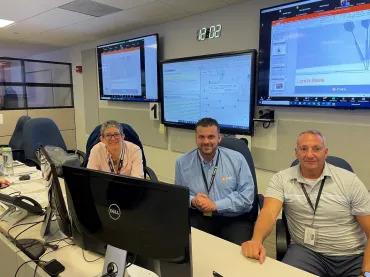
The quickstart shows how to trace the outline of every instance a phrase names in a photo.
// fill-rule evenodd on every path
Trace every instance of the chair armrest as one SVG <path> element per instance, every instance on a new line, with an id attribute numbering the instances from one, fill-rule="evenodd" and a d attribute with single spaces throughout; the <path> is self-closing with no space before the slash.
<path id="1" fill-rule="evenodd" d="M 158 182 L 158 179 L 155 173 L 150 167 L 146 166 L 144 168 L 144 177 L 147 177 L 148 176 L 151 181 Z"/>
<path id="2" fill-rule="evenodd" d="M 280 262 L 283 258 L 287 250 L 288 246 L 287 233 L 288 231 L 282 219 L 277 219 L 276 224 L 276 259 Z"/>

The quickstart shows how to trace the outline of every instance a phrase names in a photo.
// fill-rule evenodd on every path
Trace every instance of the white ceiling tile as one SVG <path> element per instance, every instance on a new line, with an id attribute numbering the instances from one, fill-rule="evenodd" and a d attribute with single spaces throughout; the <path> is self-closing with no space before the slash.
<path id="1" fill-rule="evenodd" d="M 125 9 L 129 9 L 147 4 L 152 2 L 159 1 L 157 0 L 123 0 L 125 1 L 119 0 L 93 0 L 95 1 L 104 4 L 119 8 L 125 10 Z"/>
<path id="2" fill-rule="evenodd" d="M 28 19 L 15 24 L 8 28 L 7 27 L 7 31 L 20 34 L 24 34 L 30 36 L 50 30 L 52 30 L 76 24 L 76 23 L 85 21 L 94 17 L 74 12 L 64 10 L 60 9 L 54 9 L 34 17 Z"/>
<path id="3" fill-rule="evenodd" d="M 205 11 L 220 8 L 225 6 L 228 4 L 223 0 L 188 0 L 184 1 L 178 0 L 159 0 L 162 2 L 166 3 L 170 5 L 175 9 L 180 9 L 189 13 L 201 13 Z"/>
<path id="4" fill-rule="evenodd" d="M 234 4 L 238 3 L 252 1 L 250 0 L 224 0 L 229 4 Z"/>
<path id="5" fill-rule="evenodd" d="M 172 5 L 162 1 L 157 1 L 135 8 L 129 10 L 130 14 L 136 18 L 137 20 L 141 20 L 145 19 L 144 21 L 148 20 L 152 22 L 152 20 L 163 22 L 190 15 L 186 10 L 179 8 L 175 9 Z"/>
<path id="6" fill-rule="evenodd" d="M 1 0 L 0 17 L 1 18 L 17 21 L 26 19 L 41 14 L 54 8 L 67 3 L 72 0 Z"/>

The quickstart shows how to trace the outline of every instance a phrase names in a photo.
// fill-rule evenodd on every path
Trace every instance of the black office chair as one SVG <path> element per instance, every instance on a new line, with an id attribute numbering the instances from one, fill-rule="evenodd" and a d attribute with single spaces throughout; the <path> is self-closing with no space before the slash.
<path id="1" fill-rule="evenodd" d="M 282 214 L 282 219 L 278 219 L 276 223 L 276 259 L 280 261 L 281 261 L 286 253 L 286 252 L 291 241 L 291 236 L 290 236 L 286 217 L 283 209 Z M 351 166 L 348 162 L 341 158 L 334 156 L 328 156 L 326 160 L 326 162 L 327 162 L 333 165 L 347 170 L 351 172 L 353 172 L 353 170 Z M 299 162 L 296 158 L 296 160 L 292 162 L 291 166 L 296 166 Z"/>
<path id="2" fill-rule="evenodd" d="M 258 189 L 255 168 L 252 156 L 250 151 L 248 147 L 248 141 L 242 137 L 241 139 L 230 137 L 225 137 L 220 141 L 220 146 L 234 150 L 240 152 L 245 158 L 248 164 L 254 183 L 254 200 L 251 211 L 250 211 L 247 219 L 253 223 L 256 221 L 258 214 L 259 209 L 263 207 L 263 195 L 258 195 Z"/>
<path id="3" fill-rule="evenodd" d="M 39 161 L 36 156 L 36 151 L 42 146 L 50 145 L 53 146 L 57 146 L 70 153 L 76 153 L 80 158 L 82 160 L 84 156 L 83 152 L 76 150 L 68 150 L 66 145 L 60 132 L 57 126 L 54 121 L 48 118 L 34 118 L 29 120 L 24 124 L 23 135 L 23 142 L 25 158 L 25 162 L 29 165 L 40 166 Z"/>
<path id="4" fill-rule="evenodd" d="M 20 117 L 19 118 L 16 124 L 15 128 L 11 137 L 8 145 L 1 145 L 1 147 L 3 147 L 8 146 L 12 148 L 13 155 L 13 159 L 22 162 L 26 161 L 25 160 L 23 142 L 23 129 L 26 122 L 31 119 L 30 117 L 25 115 Z"/>
<path id="5" fill-rule="evenodd" d="M 124 123 L 120 123 L 122 127 L 123 132 L 125 135 L 125 140 L 126 140 L 135 144 L 139 146 L 141 150 L 142 154 L 144 172 L 144 176 L 149 178 L 150 180 L 154 181 L 158 181 L 158 179 L 155 173 L 151 168 L 147 166 L 146 160 L 142 144 L 138 134 L 137 133 L 130 125 Z M 85 167 L 87 166 L 91 150 L 99 141 L 100 143 L 100 131 L 101 125 L 97 125 L 90 135 L 87 141 L 86 146 L 86 152 L 82 166 Z"/>

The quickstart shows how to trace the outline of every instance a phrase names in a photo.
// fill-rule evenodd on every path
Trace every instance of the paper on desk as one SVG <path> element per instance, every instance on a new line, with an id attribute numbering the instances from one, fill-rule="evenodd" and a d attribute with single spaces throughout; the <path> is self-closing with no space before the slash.
<path id="1" fill-rule="evenodd" d="M 15 182 L 9 186 L 6 190 L 13 189 L 11 190 L 23 192 L 22 193 L 22 195 L 26 195 L 29 193 L 44 191 L 45 191 L 45 184 L 44 186 L 43 182 L 37 182 L 30 180 L 26 181 L 19 181 Z"/>
<path id="2" fill-rule="evenodd" d="M 27 174 L 31 177 L 30 178 L 29 180 L 19 180 L 19 176 L 24 174 L 20 174 L 19 175 L 15 174 L 14 176 L 7 176 L 6 179 L 8 179 L 10 182 L 15 184 L 31 182 L 42 179 L 42 173 L 39 171 L 35 171 L 37 172 L 32 172 L 24 173 Z"/>
<path id="3" fill-rule="evenodd" d="M 34 167 L 24 166 L 26 165 L 22 166 L 18 166 L 14 167 L 14 175 L 19 176 L 19 175 L 30 174 L 36 174 L 34 173 L 40 172 L 40 173 L 42 172 L 36 169 L 38 168 Z"/>
<path id="4" fill-rule="evenodd" d="M 22 166 L 26 165 L 25 164 L 19 161 L 15 160 L 13 162 L 13 167 Z"/>

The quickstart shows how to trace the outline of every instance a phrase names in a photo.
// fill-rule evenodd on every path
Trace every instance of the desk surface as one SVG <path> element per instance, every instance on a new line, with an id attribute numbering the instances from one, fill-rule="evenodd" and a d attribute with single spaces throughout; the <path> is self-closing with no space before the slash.
<path id="1" fill-rule="evenodd" d="M 246 258 L 241 253 L 241 247 L 237 245 L 211 235 L 193 228 L 191 229 L 192 247 L 193 277 L 211 277 L 214 270 L 225 277 L 254 276 L 265 277 L 269 277 L 277 275 L 292 276 L 296 277 L 315 276 L 313 275 L 285 264 L 267 257 L 265 263 L 261 265 L 258 261 Z M 42 260 L 50 260 L 55 258 L 65 266 L 65 270 L 60 276 L 69 276 L 87 277 L 100 276 L 102 271 L 104 260 L 97 254 L 86 251 L 83 252 L 81 248 L 75 245 L 70 245 L 65 241 L 59 242 L 59 249 L 46 254 Z M 34 198 L 44 206 L 47 204 L 47 189 L 43 180 L 39 179 L 26 182 L 12 186 L 7 189 L 0 191 L 2 193 L 11 193 L 15 191 L 24 191 L 23 195 L 27 195 Z M 18 251 L 16 247 L 11 246 L 4 236 L 0 236 L 0 243 L 8 247 L 0 247 L 1 251 L 6 248 L 18 255 L 16 268 L 23 262 L 28 260 L 28 257 Z M 157 276 L 151 272 L 133 265 L 128 270 L 129 274 L 133 277 L 137 276 L 142 277 Z M 24 233 L 18 238 L 35 238 L 40 239 L 40 232 L 41 224 L 37 225 Z M 13 237 L 28 226 L 20 226 L 15 228 L 10 232 Z M 5 234 L 10 226 L 5 222 L 0 222 L 0 231 Z M 24 222 L 34 222 L 39 221 L 42 217 L 32 216 L 25 219 Z M 16 276 L 33 276 L 33 271 L 25 267 L 24 271 L 29 273 L 24 273 Z M 38 270 L 37 276 L 47 276 L 42 270 Z M 0 276 L 8 276 L 3 274 L 4 270 L 0 267 Z M 0 264 L 5 265 L 6 261 L 2 260 Z M 65 183 L 61 182 L 63 192 Z M 35 264 L 30 263 L 33 269 Z M 1 252 L 2 258 L 5 253 Z M 93 261 L 88 263 L 86 260 Z M 28 274 L 32 271 L 32 275 Z"/>
<path id="2" fill-rule="evenodd" d="M 257 260 L 249 259 L 244 257 L 241 252 L 241 247 L 237 245 L 206 233 L 202 231 L 192 228 L 192 242 L 193 274 L 194 277 L 199 277 L 212 276 L 212 272 L 215 271 L 225 277 L 243 277 L 250 276 L 267 277 L 276 276 L 295 277 L 316 276 L 267 257 L 264 263 L 260 264 Z"/>

